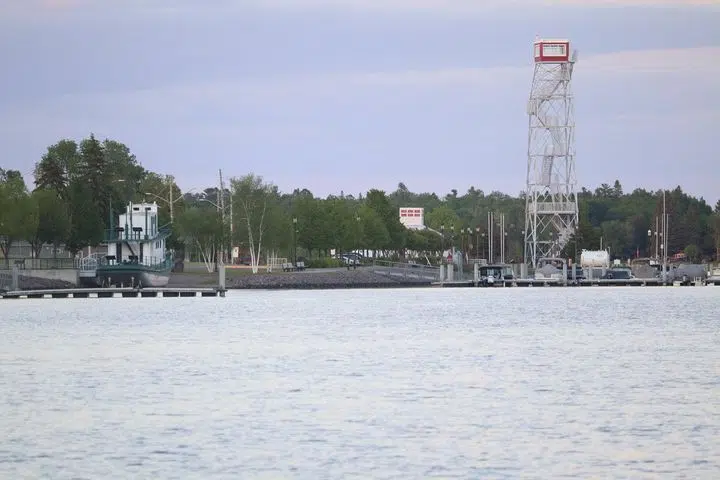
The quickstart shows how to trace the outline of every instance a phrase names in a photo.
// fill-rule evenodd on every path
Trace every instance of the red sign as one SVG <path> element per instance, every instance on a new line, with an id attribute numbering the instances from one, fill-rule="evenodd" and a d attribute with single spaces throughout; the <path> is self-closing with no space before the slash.
<path id="1" fill-rule="evenodd" d="M 452 254 L 448 254 L 447 258 L 447 262 L 449 263 L 452 263 L 453 258 Z"/>

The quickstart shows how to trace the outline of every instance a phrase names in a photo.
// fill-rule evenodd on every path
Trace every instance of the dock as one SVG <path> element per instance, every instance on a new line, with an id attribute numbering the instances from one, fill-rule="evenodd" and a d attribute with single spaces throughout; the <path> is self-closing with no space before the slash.
<path id="1" fill-rule="evenodd" d="M 51 298 L 55 299 L 64 298 L 146 298 L 169 297 L 181 298 L 196 297 L 225 297 L 226 290 L 221 288 L 128 288 L 82 288 L 60 289 L 30 290 L 21 290 L 0 292 L 0 299 L 34 299 Z"/>
<path id="2" fill-rule="evenodd" d="M 633 278 L 631 279 L 585 279 L 565 282 L 559 279 L 526 279 L 498 280 L 491 284 L 487 284 L 473 280 L 458 280 L 432 283 L 432 287 L 449 288 L 476 287 L 482 288 L 509 287 L 618 287 L 622 286 L 631 287 L 674 286 L 689 286 L 698 285 L 694 282 L 688 282 L 681 285 L 680 282 L 665 281 L 656 278 L 648 279 Z"/>

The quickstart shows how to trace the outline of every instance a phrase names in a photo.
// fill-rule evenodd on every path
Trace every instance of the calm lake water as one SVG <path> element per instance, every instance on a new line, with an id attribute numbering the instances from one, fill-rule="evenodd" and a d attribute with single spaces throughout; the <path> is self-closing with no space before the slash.
<path id="1" fill-rule="evenodd" d="M 720 479 L 720 287 L 687 288 L 445 289 L 262 292 L 234 291 L 224 298 L 0 300 L 0 478 L 294 479 L 547 478 L 657 478 Z"/>

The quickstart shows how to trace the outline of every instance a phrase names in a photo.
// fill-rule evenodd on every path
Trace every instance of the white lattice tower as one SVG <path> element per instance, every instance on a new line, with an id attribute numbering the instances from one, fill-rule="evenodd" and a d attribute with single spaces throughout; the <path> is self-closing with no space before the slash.
<path id="1" fill-rule="evenodd" d="M 525 244 L 525 263 L 537 268 L 540 258 L 558 258 L 561 251 L 577 228 L 578 222 L 577 184 L 575 168 L 574 112 L 571 82 L 576 53 L 570 53 L 570 42 L 566 40 L 536 40 L 534 44 L 535 67 L 528 107 L 529 122 L 526 197 Z"/>

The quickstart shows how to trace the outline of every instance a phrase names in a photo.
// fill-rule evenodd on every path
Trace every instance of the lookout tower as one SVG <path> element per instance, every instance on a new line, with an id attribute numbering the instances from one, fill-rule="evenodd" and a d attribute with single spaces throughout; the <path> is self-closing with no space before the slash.
<path id="1" fill-rule="evenodd" d="M 571 86 L 573 68 L 577 58 L 577 52 L 571 52 L 569 40 L 549 40 L 537 39 L 534 43 L 534 74 L 527 109 L 529 121 L 526 187 L 525 251 L 524 260 L 526 264 L 536 268 L 539 259 L 558 256 L 577 228 L 578 222 L 577 184 L 575 167 L 574 116 L 573 96 Z"/>

